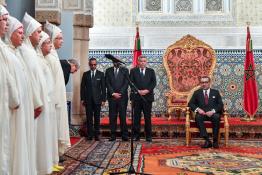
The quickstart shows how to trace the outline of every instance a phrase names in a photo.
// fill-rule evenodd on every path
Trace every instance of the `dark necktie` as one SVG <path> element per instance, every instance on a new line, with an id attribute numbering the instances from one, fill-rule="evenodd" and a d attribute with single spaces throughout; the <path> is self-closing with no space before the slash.
<path id="1" fill-rule="evenodd" d="M 208 97 L 207 90 L 205 90 L 204 98 L 205 102 L 205 105 L 208 105 Z"/>
<path id="2" fill-rule="evenodd" d="M 91 78 L 93 81 L 94 77 L 94 71 L 92 71 L 91 74 Z"/>
<path id="3" fill-rule="evenodd" d="M 140 70 L 140 74 L 143 79 L 144 75 L 143 70 L 145 70 L 141 68 Z"/>
<path id="4" fill-rule="evenodd" d="M 114 75 L 116 79 L 118 74 L 118 69 L 116 67 L 114 70 Z"/>

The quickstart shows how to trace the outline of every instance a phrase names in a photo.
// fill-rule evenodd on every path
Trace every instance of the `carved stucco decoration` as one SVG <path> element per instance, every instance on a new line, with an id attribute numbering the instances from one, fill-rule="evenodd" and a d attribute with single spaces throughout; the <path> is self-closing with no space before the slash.
<path id="1" fill-rule="evenodd" d="M 89 15 L 93 15 L 93 0 L 85 0 L 84 3 L 84 8 L 85 14 Z"/>
<path id="2" fill-rule="evenodd" d="M 162 9 L 162 0 L 146 0 L 145 3 L 145 8 L 144 6 L 145 11 L 161 11 Z"/>
<path id="3" fill-rule="evenodd" d="M 192 0 L 176 0 L 175 3 L 175 11 L 184 12 L 189 12 L 193 11 L 193 4 Z"/>
<path id="4" fill-rule="evenodd" d="M 63 8 L 63 10 L 67 10 L 72 11 L 83 14 L 88 15 L 93 15 L 93 0 L 62 0 Z"/>
<path id="5" fill-rule="evenodd" d="M 58 25 L 61 23 L 61 1 L 59 0 L 36 0 L 35 7 L 36 10 L 35 15 L 36 19 L 40 22 L 43 23 L 47 20 L 52 23 L 54 23 Z"/>
<path id="6" fill-rule="evenodd" d="M 137 2 L 137 0 L 106 0 L 108 1 L 102 0 L 95 0 L 93 1 L 94 5 L 94 8 L 95 24 L 97 27 L 102 26 L 122 26 L 122 27 L 126 26 L 130 26 L 131 23 L 132 25 L 132 12 L 133 8 L 131 9 L 133 2 Z M 133 13 L 134 14 L 136 13 L 136 9 Z"/>
<path id="7" fill-rule="evenodd" d="M 81 10 L 82 2 L 82 0 L 63 0 L 63 9 L 66 10 Z"/>
<path id="8" fill-rule="evenodd" d="M 91 26 L 92 28 L 93 23 L 92 14 L 93 16 L 93 0 L 36 0 L 36 6 L 35 4 L 36 10 L 36 19 L 40 22 L 44 23 L 47 19 L 50 22 L 54 23 L 59 25 L 61 22 L 61 11 L 64 10 L 72 11 L 76 13 L 77 14 L 82 14 L 85 16 L 82 18 L 87 18 L 88 22 L 85 19 L 83 26 Z M 89 15 L 91 16 L 91 17 L 85 17 Z M 92 24 L 87 24 L 85 23 L 90 23 Z"/>
<path id="9" fill-rule="evenodd" d="M 93 16 L 89 15 L 81 14 L 75 14 L 74 17 L 73 25 L 75 26 L 84 27 L 92 28 L 93 26 Z"/>
<path id="10" fill-rule="evenodd" d="M 237 0 L 235 6 L 233 7 L 237 7 L 237 25 L 240 26 L 245 26 L 247 21 L 250 21 L 252 26 L 257 25 L 257 26 L 261 26 L 262 22 L 262 17 L 261 19 L 262 13 L 261 7 L 262 8 L 261 0 Z"/>
<path id="11" fill-rule="evenodd" d="M 60 5 L 59 0 L 36 0 L 36 4 L 35 5 L 36 9 L 47 9 L 45 10 L 50 9 L 58 9 L 60 8 L 59 3 Z"/>
<path id="12" fill-rule="evenodd" d="M 175 26 L 207 26 L 205 25 L 212 26 L 229 26 L 236 25 L 237 19 L 237 11 L 235 7 L 239 1 L 245 1 L 243 0 L 228 0 L 227 3 L 222 2 L 222 11 L 207 11 L 205 6 L 206 0 L 201 1 L 203 8 L 203 12 L 199 12 L 199 8 L 194 12 L 195 7 L 193 7 L 194 1 L 192 0 L 192 11 L 185 11 L 187 8 L 190 9 L 190 6 L 185 6 L 190 2 L 187 0 L 174 0 L 174 3 L 167 3 L 170 1 L 163 1 L 162 5 L 162 9 L 174 9 L 174 12 L 166 10 L 162 11 L 158 11 L 156 16 L 156 12 L 145 11 L 141 11 L 139 7 L 139 1 L 132 1 L 132 21 L 134 25 L 138 22 L 143 26 L 160 26 L 164 27 Z M 176 6 L 177 1 L 184 6 L 179 5 L 179 9 Z M 211 10 L 212 5 L 209 5 L 209 9 Z M 180 9 L 184 9 L 184 11 L 179 11 Z M 219 5 L 218 1 L 214 1 Z M 253 0 L 257 2 L 259 0 Z M 220 7 L 216 9 L 221 9 Z"/>
<path id="13" fill-rule="evenodd" d="M 222 0 L 206 0 L 206 5 L 205 3 L 206 6 L 205 7 L 206 11 L 222 11 Z"/>
<path id="14" fill-rule="evenodd" d="M 47 19 L 50 22 L 58 25 L 61 24 L 61 13 L 58 11 L 57 10 L 53 11 L 49 10 L 50 11 L 44 10 L 39 10 L 35 12 L 35 16 L 36 14 L 35 18 L 41 23 L 45 23 Z"/>

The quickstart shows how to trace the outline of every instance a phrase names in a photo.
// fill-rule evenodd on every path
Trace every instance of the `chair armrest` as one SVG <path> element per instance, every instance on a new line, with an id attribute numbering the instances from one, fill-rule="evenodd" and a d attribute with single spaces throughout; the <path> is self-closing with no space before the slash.
<path id="1" fill-rule="evenodd" d="M 228 113 L 225 109 L 223 112 L 224 121 L 224 125 L 226 129 L 227 128 L 229 127 L 228 118 Z"/>
<path id="2" fill-rule="evenodd" d="M 190 127 L 190 108 L 188 107 L 186 107 L 186 127 Z"/>

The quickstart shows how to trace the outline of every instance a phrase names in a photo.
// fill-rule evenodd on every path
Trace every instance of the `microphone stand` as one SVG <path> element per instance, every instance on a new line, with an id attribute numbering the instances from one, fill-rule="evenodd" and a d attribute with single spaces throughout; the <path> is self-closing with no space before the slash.
<path id="1" fill-rule="evenodd" d="M 142 173 L 136 172 L 133 165 L 134 157 L 134 149 L 133 142 L 134 133 L 133 129 L 134 119 L 134 101 L 135 100 L 131 99 L 131 130 L 131 138 L 130 145 L 131 143 L 130 150 L 131 155 L 130 158 L 130 166 L 128 170 L 124 172 L 114 172 L 110 173 L 110 175 L 121 174 L 137 174 L 146 175 L 150 175 L 152 174 Z M 125 74 L 126 77 L 129 83 L 129 84 L 133 90 L 134 91 L 130 93 L 137 94 L 139 94 L 142 100 L 146 102 L 146 100 L 143 96 L 138 93 L 138 89 L 135 85 L 130 79 L 129 75 L 127 74 Z"/>

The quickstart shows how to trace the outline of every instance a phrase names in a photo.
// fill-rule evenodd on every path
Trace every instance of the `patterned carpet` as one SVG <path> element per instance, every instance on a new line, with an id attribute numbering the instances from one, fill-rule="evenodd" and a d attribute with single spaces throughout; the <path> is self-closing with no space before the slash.
<path id="1" fill-rule="evenodd" d="M 155 175 L 173 175 L 206 174 L 210 175 L 215 174 L 221 175 L 242 174 L 258 175 L 262 174 L 262 140 L 231 140 L 227 148 L 222 146 L 220 149 L 201 149 L 199 145 L 203 142 L 199 140 L 193 140 L 191 146 L 187 147 L 186 148 L 184 140 L 180 139 L 173 140 L 163 139 L 154 140 L 151 144 L 144 141 L 135 142 L 134 147 L 135 154 L 134 159 L 134 168 L 140 172 L 149 173 Z M 65 170 L 59 173 L 54 173 L 54 175 L 105 175 L 110 173 L 108 172 L 119 172 L 126 171 L 129 166 L 130 160 L 130 143 L 118 141 L 114 142 L 110 142 L 103 138 L 100 142 L 81 140 L 68 150 L 64 157 L 67 160 L 62 164 L 66 167 Z"/>
<path id="2" fill-rule="evenodd" d="M 81 140 L 68 150 L 63 157 L 67 160 L 62 164 L 65 166 L 65 170 L 59 173 L 52 173 L 56 175 L 60 174 L 67 175 L 87 175 L 92 174 L 97 175 L 104 174 L 108 174 L 109 172 L 126 171 L 130 162 L 130 142 L 119 142 L 121 141 L 114 142 L 110 142 L 105 139 L 98 142 L 92 141 L 86 141 L 83 137 Z M 142 144 L 134 144 L 136 159 L 133 164 L 137 167 L 139 154 L 140 153 Z"/>

